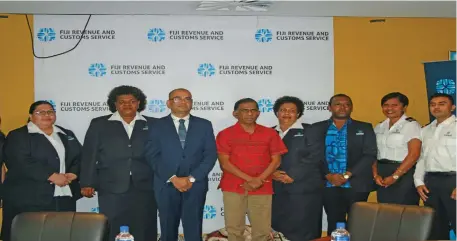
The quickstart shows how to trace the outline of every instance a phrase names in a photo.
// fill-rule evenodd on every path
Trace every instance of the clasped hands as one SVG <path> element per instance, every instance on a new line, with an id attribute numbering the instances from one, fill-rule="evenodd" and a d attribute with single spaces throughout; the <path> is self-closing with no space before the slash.
<path id="1" fill-rule="evenodd" d="M 174 177 L 170 179 L 170 181 L 178 191 L 182 192 L 186 192 L 187 191 L 191 188 L 193 184 L 190 180 L 191 177 L 178 177 L 174 176 Z"/>
<path id="2" fill-rule="evenodd" d="M 72 173 L 64 173 L 66 174 L 60 173 L 54 173 L 47 179 L 52 183 L 50 184 L 54 184 L 60 187 L 66 186 L 66 185 L 70 184 L 73 180 L 77 179 L 77 175 L 76 175 Z"/>
<path id="3" fill-rule="evenodd" d="M 334 173 L 330 173 L 325 176 L 328 181 L 333 185 L 338 187 L 344 185 L 347 181 L 342 174 Z"/>
<path id="4" fill-rule="evenodd" d="M 255 178 L 251 178 L 247 181 L 240 185 L 241 187 L 247 191 L 253 191 L 261 187 L 264 183 L 264 182 L 268 182 L 257 177 L 253 177 Z"/>
<path id="5" fill-rule="evenodd" d="M 394 176 L 389 176 L 384 178 L 380 177 L 382 176 L 376 175 L 374 179 L 377 185 L 381 186 L 386 188 L 395 183 L 397 180 L 392 177 Z"/>
<path id="6" fill-rule="evenodd" d="M 289 184 L 294 182 L 294 178 L 293 180 L 285 171 L 277 170 L 273 173 L 273 180 L 275 180 L 281 182 L 285 184 Z"/>

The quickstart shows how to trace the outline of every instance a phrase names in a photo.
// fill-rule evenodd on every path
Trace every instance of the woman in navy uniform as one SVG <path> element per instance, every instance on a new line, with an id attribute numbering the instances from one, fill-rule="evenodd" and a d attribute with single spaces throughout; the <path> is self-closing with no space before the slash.
<path id="1" fill-rule="evenodd" d="M 312 157 L 313 151 L 313 143 L 309 143 L 306 138 L 307 132 L 311 125 L 301 123 L 297 120 L 303 115 L 304 109 L 303 101 L 296 97 L 285 96 L 276 100 L 274 107 L 274 112 L 278 119 L 279 124 L 272 128 L 276 129 L 289 151 L 281 156 L 281 165 L 273 175 L 274 179 L 273 185 L 274 191 L 272 207 L 272 225 L 273 229 L 282 233 L 288 240 L 295 241 L 307 241 L 321 237 L 322 209 L 323 211 L 322 197 L 322 193 L 324 185 L 324 180 L 320 170 L 320 159 Z"/>
<path id="2" fill-rule="evenodd" d="M 28 124 L 12 131 L 7 136 L 4 147 L 5 164 L 8 170 L 4 182 L 4 204 L 3 213 L 2 236 L 4 241 L 9 241 L 12 220 L 17 215 L 23 212 L 58 211 L 76 211 L 76 201 L 81 197 L 79 181 L 81 145 L 72 131 L 56 125 L 56 112 L 53 106 L 47 101 L 37 101 L 30 106 Z"/>
<path id="3" fill-rule="evenodd" d="M 146 107 L 146 95 L 137 87 L 121 85 L 114 88 L 109 93 L 107 103 L 112 114 L 92 119 L 86 134 L 82 152 L 81 165 L 81 190 L 83 197 L 92 198 L 97 190 L 100 213 L 106 215 L 110 224 L 109 241 L 113 241 L 120 230 L 120 226 L 129 226 L 129 231 L 134 237 L 136 241 L 148 241 L 157 239 L 157 209 L 153 189 L 153 173 L 145 158 L 145 144 L 147 139 L 149 126 L 155 118 L 144 116 L 140 114 Z"/>
<path id="4" fill-rule="evenodd" d="M 421 148 L 421 126 L 417 121 L 405 114 L 409 102 L 408 98 L 403 94 L 398 92 L 394 92 L 386 95 L 382 98 L 381 103 L 382 110 L 387 119 L 377 125 L 375 128 L 378 150 L 377 159 L 372 168 L 374 180 L 378 186 L 377 197 L 379 203 L 387 203 L 411 205 L 419 205 L 419 198 L 414 183 L 413 178 L 416 162 L 420 156 Z"/>

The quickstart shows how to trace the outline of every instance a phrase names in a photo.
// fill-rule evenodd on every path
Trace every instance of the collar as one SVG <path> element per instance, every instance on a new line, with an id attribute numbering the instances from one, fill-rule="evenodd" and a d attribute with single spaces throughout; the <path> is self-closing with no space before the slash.
<path id="1" fill-rule="evenodd" d="M 179 118 L 172 114 L 170 114 L 171 117 L 174 122 L 179 122 L 180 119 L 185 119 L 183 120 L 188 121 L 190 118 L 190 114 L 189 114 L 186 116 L 182 118 Z"/>
<path id="2" fill-rule="evenodd" d="M 344 125 L 342 126 L 349 124 L 353 123 L 352 122 L 352 118 L 348 118 Z M 331 118 L 330 117 L 328 121 L 330 125 L 333 125 L 334 123 L 333 119 Z"/>
<path id="3" fill-rule="evenodd" d="M 112 114 L 112 116 L 107 120 L 112 121 L 119 121 L 124 122 L 124 121 L 118 112 L 119 111 L 117 111 Z M 143 116 L 138 113 L 140 112 L 137 112 L 135 117 L 134 118 L 132 122 L 136 122 L 134 121 L 139 120 L 147 121 Z"/>
<path id="4" fill-rule="evenodd" d="M 456 119 L 455 115 L 452 115 L 449 117 L 441 123 L 438 126 L 445 125 L 447 125 L 455 122 L 456 120 Z M 436 119 L 430 124 L 434 127 L 437 127 L 437 121 Z"/>
<path id="5" fill-rule="evenodd" d="M 297 121 L 285 131 L 284 132 L 287 132 L 288 130 L 293 129 L 304 129 L 302 125 L 302 124 Z M 275 129 L 277 131 L 281 133 L 284 131 L 281 130 L 281 129 L 279 124 L 278 124 Z"/>
<path id="6" fill-rule="evenodd" d="M 28 133 L 37 133 L 41 134 L 46 135 L 39 127 L 32 122 L 30 120 L 27 125 Z M 65 135 L 67 134 L 64 132 L 58 127 L 54 125 L 52 125 L 53 129 L 53 133 L 61 133 Z"/>
<path id="7" fill-rule="evenodd" d="M 236 124 L 234 126 L 237 131 L 245 133 L 249 133 L 247 132 L 246 132 L 239 122 L 236 122 Z M 258 132 L 260 129 L 258 124 L 256 122 L 254 132 L 252 133 Z"/>
<path id="8" fill-rule="evenodd" d="M 397 122 L 392 125 L 393 126 L 398 124 L 406 120 L 409 117 L 405 114 L 403 114 Z M 388 129 L 390 119 L 388 118 L 384 120 L 382 124 L 387 126 Z"/>

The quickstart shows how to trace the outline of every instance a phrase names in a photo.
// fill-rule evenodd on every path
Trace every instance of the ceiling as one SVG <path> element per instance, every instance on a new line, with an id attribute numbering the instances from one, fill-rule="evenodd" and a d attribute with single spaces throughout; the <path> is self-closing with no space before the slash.
<path id="1" fill-rule="evenodd" d="M 201 1 L 91 1 L 6 1 L 0 0 L 0 13 L 56 14 L 136 14 L 181 15 L 255 15 L 260 16 L 264 15 L 273 16 L 315 16 L 319 17 L 330 16 L 405 17 L 456 17 L 456 1 L 273 1 L 268 11 L 259 12 L 245 11 L 196 11 Z"/>

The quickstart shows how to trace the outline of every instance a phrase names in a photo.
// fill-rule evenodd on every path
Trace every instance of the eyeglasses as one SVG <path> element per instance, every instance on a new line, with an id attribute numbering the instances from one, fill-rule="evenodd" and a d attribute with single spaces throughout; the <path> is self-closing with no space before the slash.
<path id="1" fill-rule="evenodd" d="M 46 110 L 48 111 L 42 110 L 44 111 L 37 111 L 33 113 L 40 116 L 54 116 L 56 112 L 53 110 Z"/>
<path id="2" fill-rule="evenodd" d="M 193 98 L 192 100 L 192 97 L 185 97 L 183 98 L 179 96 L 177 96 L 170 99 L 171 100 L 175 103 L 178 103 L 182 101 L 188 102 L 192 102 Z"/>
<path id="3" fill-rule="evenodd" d="M 297 110 L 295 109 L 279 109 L 280 114 L 281 113 L 285 113 L 296 114 L 297 112 Z"/>
<path id="4" fill-rule="evenodd" d="M 254 113 L 256 113 L 260 110 L 256 109 L 240 109 L 240 113 L 241 112 L 244 114 L 251 112 Z"/>

